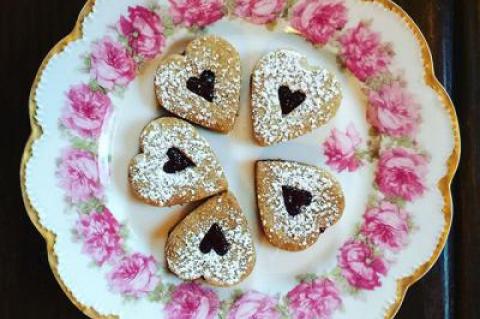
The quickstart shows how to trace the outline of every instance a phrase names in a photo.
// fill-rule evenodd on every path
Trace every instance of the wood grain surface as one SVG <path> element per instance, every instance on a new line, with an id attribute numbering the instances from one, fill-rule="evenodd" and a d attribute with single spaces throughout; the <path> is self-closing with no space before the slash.
<path id="1" fill-rule="evenodd" d="M 44 242 L 31 224 L 24 210 L 19 183 L 19 168 L 22 151 L 30 131 L 27 103 L 30 88 L 38 66 L 51 47 L 70 31 L 85 0 L 2 0 L 0 4 L 0 21 L 1 101 L 0 108 L 5 111 L 2 121 L 0 139 L 2 168 L 0 172 L 0 233 L 3 238 L 0 244 L 0 318 L 12 319 L 49 318 L 85 318 L 65 297 L 49 270 Z M 397 318 L 413 319 L 420 318 L 438 319 L 454 318 L 469 319 L 480 318 L 480 306 L 478 301 L 480 292 L 480 193 L 480 0 L 397 0 L 396 2 L 408 12 L 422 29 L 432 49 L 438 77 L 446 87 L 455 102 L 462 133 L 462 159 L 460 168 L 454 183 L 454 225 L 446 249 L 436 265 L 428 275 L 410 289 Z"/>

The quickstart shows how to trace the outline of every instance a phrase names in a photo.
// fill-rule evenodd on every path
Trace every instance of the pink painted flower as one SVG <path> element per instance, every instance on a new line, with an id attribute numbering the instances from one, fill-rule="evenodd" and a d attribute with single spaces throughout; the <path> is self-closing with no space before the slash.
<path id="1" fill-rule="evenodd" d="M 277 18 L 281 14 L 285 7 L 286 0 L 236 0 L 236 4 L 235 13 L 237 16 L 245 18 L 249 21 L 256 24 L 263 24 L 271 22 Z"/>
<path id="2" fill-rule="evenodd" d="M 408 215 L 404 210 L 393 204 L 387 201 L 382 201 L 378 206 L 368 209 L 364 216 L 364 223 L 361 228 L 361 232 L 374 244 L 380 247 L 392 250 L 393 251 L 398 251 L 407 245 L 409 228 L 408 223 Z"/>
<path id="3" fill-rule="evenodd" d="M 357 170 L 362 164 L 361 160 L 357 157 L 357 152 L 362 140 L 359 133 L 355 128 L 353 124 L 350 124 L 345 133 L 339 131 L 335 128 L 332 130 L 330 135 L 323 145 L 324 147 L 324 154 L 327 159 L 327 165 L 339 172 L 343 171 L 346 169 L 351 172 Z"/>
<path id="4" fill-rule="evenodd" d="M 346 8 L 343 0 L 301 0 L 294 6 L 291 23 L 294 28 L 300 32 L 310 41 L 315 44 L 325 45 L 337 31 L 342 30 L 345 26 L 347 22 L 347 8 Z"/>
<path id="5" fill-rule="evenodd" d="M 83 242 L 83 252 L 91 256 L 99 266 L 114 259 L 122 254 L 122 246 L 121 248 L 122 239 L 119 233 L 120 231 L 120 226 L 118 222 L 108 209 L 104 208 L 103 212 L 93 212 L 87 215 L 82 215 L 76 225 L 76 229 Z"/>
<path id="6" fill-rule="evenodd" d="M 295 319 L 328 319 L 341 306 L 342 302 L 339 289 L 336 287 L 334 282 L 326 278 L 322 278 L 311 282 L 304 282 L 298 285 L 286 295 L 289 301 L 289 308 Z"/>
<path id="7" fill-rule="evenodd" d="M 345 243 L 340 250 L 338 257 L 338 263 L 343 276 L 348 282 L 352 286 L 359 289 L 373 290 L 377 287 L 381 286 L 380 275 L 386 275 L 387 271 L 387 264 L 379 257 L 375 256 L 371 248 L 361 241 L 356 240 L 352 240 Z"/>
<path id="8" fill-rule="evenodd" d="M 233 305 L 228 314 L 228 319 L 279 319 L 281 316 L 277 308 L 277 300 L 270 296 L 254 291 L 249 291 L 241 296 Z"/>
<path id="9" fill-rule="evenodd" d="M 169 0 L 170 5 L 170 15 L 172 16 L 174 24 L 182 24 L 188 27 L 204 27 L 213 23 L 221 19 L 225 13 L 223 0 Z"/>
<path id="10" fill-rule="evenodd" d="M 68 149 L 62 155 L 57 172 L 59 183 L 73 203 L 77 203 L 89 200 L 93 198 L 100 198 L 103 194 L 103 188 L 100 181 L 99 174 L 99 167 L 96 157 L 90 152 L 82 150 L 72 149 Z"/>
<path id="11" fill-rule="evenodd" d="M 76 134 L 82 137 L 89 138 L 98 138 L 102 130 L 103 125 L 112 107 L 109 97 L 99 91 L 93 91 L 88 85 L 82 84 L 71 88 L 67 95 L 68 97 L 68 102 L 66 107 L 63 112 L 61 120 L 64 126 L 70 129 Z"/>
<path id="12" fill-rule="evenodd" d="M 347 30 L 339 39 L 341 45 L 340 54 L 341 59 L 344 64 L 359 80 L 364 81 L 382 71 L 386 70 L 387 66 L 391 63 L 393 54 L 388 45 L 381 43 L 381 35 L 371 30 L 369 23 L 361 22 L 355 27 Z"/>
<path id="13" fill-rule="evenodd" d="M 377 91 L 370 91 L 368 95 L 369 103 L 367 114 L 367 118 L 370 124 L 376 128 L 381 133 L 396 137 L 412 136 L 416 132 L 419 121 L 419 106 L 414 100 L 412 96 L 397 81 L 390 85 L 385 85 Z"/>
<path id="14" fill-rule="evenodd" d="M 152 256 L 148 257 L 136 252 L 135 254 L 122 258 L 117 265 L 115 265 L 107 276 L 110 287 L 112 291 L 128 297 L 139 298 L 144 296 L 153 291 L 160 281 L 160 280 L 156 274 L 157 270 L 156 262 Z"/>
<path id="15" fill-rule="evenodd" d="M 129 14 L 128 18 L 122 16 L 120 20 L 119 27 L 120 33 L 128 39 L 129 46 L 131 47 L 135 55 L 137 55 L 145 59 L 149 59 L 153 58 L 160 53 L 165 45 L 165 41 L 164 30 L 161 19 L 156 13 L 142 6 L 137 6 L 135 7 L 129 7 Z"/>
<path id="16" fill-rule="evenodd" d="M 427 159 L 423 156 L 418 154 L 411 150 L 403 148 L 395 148 L 381 153 L 376 176 L 376 182 L 381 192 L 387 196 L 398 197 L 408 201 L 411 201 L 419 197 L 424 193 L 426 188 L 425 183 L 425 179 L 427 172 Z"/>
<path id="17" fill-rule="evenodd" d="M 111 90 L 116 86 L 125 87 L 135 78 L 136 70 L 135 62 L 124 47 L 120 43 L 113 41 L 110 37 L 106 36 L 102 41 L 95 43 L 92 49 L 91 60 L 91 66 L 90 73 L 93 79 L 95 79 L 99 85 L 106 89 Z"/>
<path id="18" fill-rule="evenodd" d="M 167 304 L 165 308 L 167 315 L 167 319 L 214 319 L 218 312 L 220 306 L 220 302 L 214 291 L 208 288 L 205 288 L 195 283 L 185 283 L 178 286 L 172 294 L 171 299 Z"/>

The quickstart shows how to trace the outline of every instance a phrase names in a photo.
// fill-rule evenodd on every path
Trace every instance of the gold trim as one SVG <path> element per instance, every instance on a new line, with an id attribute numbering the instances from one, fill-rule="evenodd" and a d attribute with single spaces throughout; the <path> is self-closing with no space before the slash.
<path id="1" fill-rule="evenodd" d="M 26 145 L 22 158 L 20 172 L 20 178 L 22 194 L 27 213 L 35 227 L 45 239 L 47 247 L 49 265 L 53 273 L 55 278 L 64 292 L 74 305 L 90 318 L 101 319 L 118 319 L 118 316 L 107 315 L 107 316 L 102 315 L 92 308 L 82 304 L 65 285 L 60 276 L 57 268 L 58 262 L 54 247 L 56 240 L 56 235 L 48 230 L 41 224 L 38 212 L 34 208 L 26 192 L 26 172 L 27 164 L 32 155 L 32 144 L 42 136 L 42 129 L 36 118 L 36 113 L 37 107 L 35 98 L 37 89 L 44 70 L 52 57 L 63 51 L 68 44 L 82 37 L 83 35 L 82 25 L 85 19 L 93 10 L 96 0 L 88 0 L 80 13 L 72 32 L 55 45 L 44 59 L 36 75 L 30 92 L 29 103 L 29 112 L 32 132 Z"/>
<path id="2" fill-rule="evenodd" d="M 437 94 L 450 116 L 455 142 L 454 149 L 447 162 L 448 173 L 438 182 L 438 187 L 444 199 L 444 205 L 443 209 L 445 221 L 445 225 L 432 256 L 428 261 L 416 269 L 412 274 L 397 281 L 397 293 L 395 302 L 390 306 L 385 315 L 386 319 L 392 319 L 397 313 L 409 287 L 425 275 L 436 262 L 442 251 L 448 237 L 452 221 L 452 200 L 450 186 L 459 163 L 461 146 L 459 126 L 453 103 L 447 93 L 434 74 L 433 59 L 426 40 L 419 28 L 410 16 L 401 8 L 390 0 L 361 0 L 365 2 L 373 2 L 379 4 L 402 19 L 414 35 L 421 49 L 426 82 Z M 48 54 L 40 66 L 32 86 L 29 99 L 29 112 L 32 132 L 25 148 L 21 163 L 20 174 L 22 194 L 27 213 L 35 227 L 46 240 L 49 264 L 56 279 L 64 292 L 74 305 L 90 318 L 95 319 L 118 319 L 118 316 L 110 315 L 102 315 L 92 308 L 82 304 L 65 285 L 59 275 L 57 267 L 58 262 L 54 249 L 56 236 L 41 225 L 39 215 L 28 198 L 26 190 L 26 166 L 32 155 L 32 144 L 42 136 L 42 130 L 35 117 L 37 108 L 35 99 L 38 86 L 44 70 L 52 57 L 63 51 L 67 45 L 83 36 L 82 25 L 85 19 L 93 10 L 96 0 L 87 0 L 79 16 L 72 32 L 58 43 Z"/>
<path id="3" fill-rule="evenodd" d="M 421 49 L 422 56 L 425 74 L 425 81 L 437 94 L 441 102 L 449 114 L 454 135 L 454 148 L 446 163 L 447 167 L 447 172 L 445 176 L 438 181 L 438 188 L 441 193 L 444 200 L 443 212 L 444 212 L 445 225 L 432 255 L 429 260 L 417 268 L 411 275 L 397 280 L 397 287 L 396 300 L 385 313 L 385 319 L 393 318 L 398 312 L 407 292 L 408 288 L 423 277 L 433 266 L 441 254 L 447 240 L 452 223 L 453 215 L 453 211 L 451 191 L 451 184 L 454 176 L 459 164 L 461 148 L 460 130 L 455 108 L 451 99 L 444 88 L 438 80 L 435 75 L 433 63 L 433 58 L 427 42 L 419 27 L 407 13 L 398 5 L 389 0 L 361 0 L 367 2 L 373 2 L 379 4 L 389 11 L 395 14 L 403 20 L 415 37 Z"/>

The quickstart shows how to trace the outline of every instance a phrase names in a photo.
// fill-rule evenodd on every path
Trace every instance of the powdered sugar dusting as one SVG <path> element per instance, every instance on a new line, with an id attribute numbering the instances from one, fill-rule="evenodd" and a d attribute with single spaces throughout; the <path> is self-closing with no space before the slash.
<path id="1" fill-rule="evenodd" d="M 257 170 L 257 183 L 258 199 L 262 220 L 267 236 L 275 241 L 279 240 L 284 244 L 293 245 L 303 249 L 314 243 L 325 228 L 332 226 L 339 220 L 343 212 L 344 198 L 339 185 L 331 175 L 323 170 L 316 167 L 294 162 L 280 161 L 263 161 L 258 163 Z M 289 215 L 285 206 L 282 190 L 282 186 L 288 186 L 310 192 L 313 198 L 311 204 L 302 208 L 302 212 L 295 216 Z"/>
<path id="2" fill-rule="evenodd" d="M 167 244 L 167 259 L 170 269 L 184 280 L 193 280 L 202 277 L 217 285 L 228 286 L 236 284 L 252 271 L 255 260 L 255 251 L 252 238 L 248 229 L 246 219 L 237 204 L 232 205 L 233 195 L 225 194 L 211 199 L 188 216 L 173 232 Z M 214 223 L 218 224 L 230 246 L 226 255 L 220 256 L 213 250 L 206 254 L 202 253 L 199 247 L 201 241 Z"/>
<path id="3" fill-rule="evenodd" d="M 162 106 L 171 112 L 185 119 L 212 129 L 226 133 L 232 129 L 239 107 L 240 85 L 240 58 L 235 49 L 225 41 L 217 37 L 208 36 L 192 41 L 187 48 L 185 56 L 175 55 L 166 58 L 159 67 L 156 74 L 155 82 L 156 94 Z M 215 73 L 215 99 L 210 102 L 190 91 L 186 86 L 187 80 L 191 77 L 198 77 L 205 70 Z"/>
<path id="4" fill-rule="evenodd" d="M 269 145 L 293 139 L 321 126 L 334 116 L 340 104 L 342 96 L 339 84 L 332 74 L 326 70 L 318 68 L 313 68 L 308 65 L 305 57 L 298 53 L 290 50 L 278 50 L 267 55 L 260 60 L 255 69 L 252 76 L 252 91 L 253 120 L 256 138 L 261 145 Z M 293 91 L 300 91 L 306 94 L 306 100 L 297 108 L 286 116 L 282 116 L 278 92 L 280 86 L 286 85 Z"/>
<path id="5" fill-rule="evenodd" d="M 130 168 L 130 181 L 137 194 L 148 202 L 160 206 L 169 206 L 201 199 L 213 195 L 226 189 L 226 182 L 222 167 L 217 161 L 213 152 L 207 142 L 196 131 L 193 126 L 181 120 L 170 118 L 162 118 L 149 124 L 141 135 L 141 146 L 143 153 L 136 156 L 132 161 Z M 195 163 L 195 167 L 190 167 L 174 174 L 168 174 L 164 172 L 163 167 L 168 160 L 167 152 L 170 147 L 176 147 L 180 149 Z"/>

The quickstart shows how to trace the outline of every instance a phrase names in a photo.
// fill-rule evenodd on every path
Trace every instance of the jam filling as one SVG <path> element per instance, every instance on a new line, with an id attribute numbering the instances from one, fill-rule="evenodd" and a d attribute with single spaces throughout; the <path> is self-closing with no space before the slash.
<path id="1" fill-rule="evenodd" d="M 292 187 L 288 186 L 282 186 L 282 192 L 285 206 L 289 215 L 293 217 L 301 213 L 302 211 L 302 207 L 309 206 L 312 201 L 312 195 L 310 192 Z"/>
<path id="2" fill-rule="evenodd" d="M 182 151 L 175 147 L 168 148 L 167 155 L 169 159 L 164 165 L 163 169 L 165 173 L 170 174 L 174 174 L 182 171 L 190 167 L 196 166 L 191 159 L 186 156 Z"/>
<path id="3" fill-rule="evenodd" d="M 230 245 L 227 240 L 220 226 L 216 223 L 214 223 L 209 230 L 205 236 L 202 240 L 199 247 L 201 252 L 204 254 L 208 254 L 213 249 L 217 255 L 222 256 L 226 255 L 230 248 Z"/>
<path id="4" fill-rule="evenodd" d="M 282 115 L 288 115 L 304 102 L 306 98 L 306 94 L 301 91 L 297 90 L 299 91 L 292 92 L 288 86 L 281 85 L 278 92 Z"/>
<path id="5" fill-rule="evenodd" d="M 190 77 L 187 81 L 187 88 L 192 92 L 198 95 L 208 101 L 213 102 L 215 95 L 215 73 L 209 70 L 204 70 L 199 77 Z"/>

